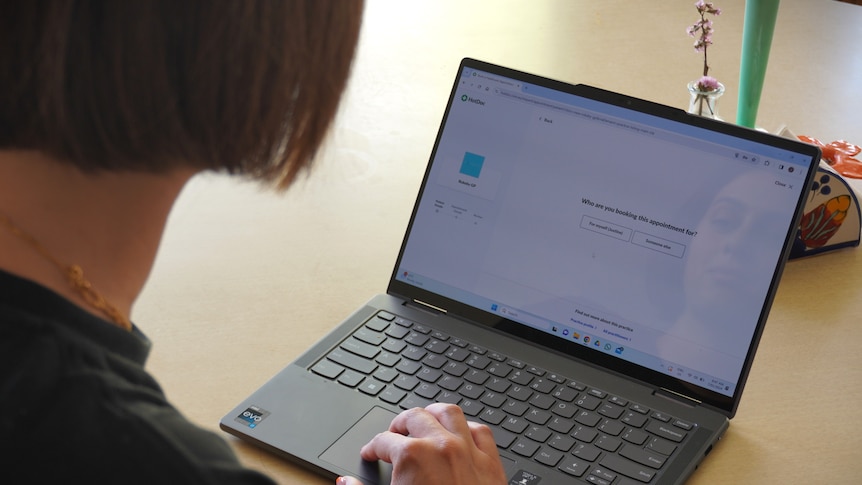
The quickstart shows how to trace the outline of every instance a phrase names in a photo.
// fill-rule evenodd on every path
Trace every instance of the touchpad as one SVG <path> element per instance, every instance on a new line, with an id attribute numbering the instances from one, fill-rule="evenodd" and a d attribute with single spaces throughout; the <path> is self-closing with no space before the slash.
<path id="1" fill-rule="evenodd" d="M 364 482 L 365 485 L 389 484 L 391 481 L 392 465 L 381 461 L 373 462 L 362 460 L 359 453 L 361 448 L 379 433 L 388 430 L 391 422 L 397 414 L 378 407 L 374 407 L 323 453 L 320 458 L 347 471 Z"/>

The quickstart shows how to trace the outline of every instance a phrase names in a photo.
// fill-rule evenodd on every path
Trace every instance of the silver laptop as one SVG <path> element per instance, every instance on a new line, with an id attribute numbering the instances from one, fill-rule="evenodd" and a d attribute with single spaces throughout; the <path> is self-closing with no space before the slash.
<path id="1" fill-rule="evenodd" d="M 683 483 L 723 435 L 738 406 L 820 154 L 816 147 L 688 114 L 683 111 L 583 85 L 572 85 L 466 58 L 460 64 L 437 138 L 386 293 L 376 296 L 222 418 L 221 429 L 329 477 L 348 474 L 360 477 L 367 485 L 390 483 L 390 465 L 361 461 L 358 450 L 402 410 L 439 401 L 458 404 L 469 418 L 491 426 L 511 484 L 544 485 L 563 483 L 649 484 Z"/>

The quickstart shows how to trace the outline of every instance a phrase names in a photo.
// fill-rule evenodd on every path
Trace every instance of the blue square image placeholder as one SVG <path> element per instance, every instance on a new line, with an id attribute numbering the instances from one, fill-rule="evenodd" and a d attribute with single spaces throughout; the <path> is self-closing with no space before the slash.
<path id="1" fill-rule="evenodd" d="M 484 156 L 478 155 L 466 151 L 461 165 L 460 172 L 462 174 L 477 178 L 480 176 L 481 171 L 485 158 Z"/>

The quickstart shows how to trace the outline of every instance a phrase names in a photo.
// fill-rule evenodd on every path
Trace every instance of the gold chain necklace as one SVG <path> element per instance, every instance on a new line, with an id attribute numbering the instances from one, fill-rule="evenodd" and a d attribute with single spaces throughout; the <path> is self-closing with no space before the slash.
<path id="1" fill-rule="evenodd" d="M 82 268 L 77 263 L 66 266 L 61 263 L 33 237 L 11 222 L 9 218 L 0 212 L 0 222 L 14 235 L 25 242 L 44 258 L 57 267 L 66 278 L 71 287 L 80 294 L 90 306 L 100 311 L 119 327 L 129 332 L 132 328 L 132 324 L 125 316 L 104 298 L 84 276 Z"/>

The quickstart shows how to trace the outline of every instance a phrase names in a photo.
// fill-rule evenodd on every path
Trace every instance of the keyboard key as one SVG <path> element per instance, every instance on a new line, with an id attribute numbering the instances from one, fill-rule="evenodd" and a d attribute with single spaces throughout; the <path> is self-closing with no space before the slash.
<path id="1" fill-rule="evenodd" d="M 496 408 L 498 408 L 503 405 L 506 401 L 506 396 L 502 394 L 491 392 L 486 392 L 480 399 L 483 404 Z"/>
<path id="2" fill-rule="evenodd" d="M 594 476 L 609 483 L 616 479 L 617 475 L 609 470 L 601 467 L 595 467 L 590 473 Z"/>
<path id="3" fill-rule="evenodd" d="M 444 375 L 437 383 L 441 388 L 450 391 L 455 391 L 463 384 L 462 380 L 452 376 Z"/>
<path id="4" fill-rule="evenodd" d="M 529 372 L 537 376 L 544 376 L 546 372 L 545 370 L 534 366 L 527 366 L 526 369 Z"/>
<path id="5" fill-rule="evenodd" d="M 591 462 L 596 460 L 600 456 L 601 452 L 598 448 L 590 444 L 577 444 L 572 452 L 571 451 L 572 455 Z"/>
<path id="6" fill-rule="evenodd" d="M 507 418 L 507 414 L 497 409 L 490 408 L 486 408 L 479 416 L 480 419 L 490 424 L 499 425 L 503 420 Z"/>
<path id="7" fill-rule="evenodd" d="M 558 401 L 551 409 L 552 412 L 564 418 L 571 419 L 578 410 L 577 406 L 573 404 Z"/>
<path id="8" fill-rule="evenodd" d="M 425 349 L 431 352 L 438 354 L 443 354 L 450 348 L 449 344 L 441 340 L 432 340 L 425 345 Z"/>
<path id="9" fill-rule="evenodd" d="M 509 366 L 505 364 L 497 363 L 492 363 L 484 369 L 488 372 L 498 377 L 507 377 L 511 373 L 513 369 Z"/>
<path id="10" fill-rule="evenodd" d="M 339 375 L 345 370 L 342 366 L 338 365 L 333 362 L 326 360 L 322 360 L 313 366 L 311 370 L 316 373 L 324 377 L 331 379 L 335 379 Z"/>
<path id="11" fill-rule="evenodd" d="M 395 315 L 392 314 L 386 311 L 380 310 L 376 315 L 376 317 L 382 320 L 387 321 L 391 321 L 395 319 Z"/>
<path id="12" fill-rule="evenodd" d="M 350 338 L 341 344 L 341 348 L 350 352 L 369 359 L 373 359 L 380 351 L 378 347 L 367 344 L 354 338 Z"/>
<path id="13" fill-rule="evenodd" d="M 464 379 L 469 382 L 480 385 L 484 384 L 490 377 L 487 373 L 473 369 L 463 375 Z"/>
<path id="14" fill-rule="evenodd" d="M 511 383 L 507 380 L 502 378 L 496 377 L 490 377 L 490 379 L 485 382 L 485 386 L 490 390 L 501 393 L 505 392 L 511 387 Z"/>
<path id="15" fill-rule="evenodd" d="M 402 339 L 411 332 L 410 330 L 402 326 L 390 326 L 385 332 L 385 334 L 396 339 Z"/>
<path id="16" fill-rule="evenodd" d="M 601 416 L 595 413 L 588 411 L 583 411 L 579 413 L 575 419 L 578 423 L 588 426 L 593 427 L 597 425 L 601 420 Z"/>
<path id="17" fill-rule="evenodd" d="M 653 440 L 648 444 L 646 448 L 655 452 L 662 454 L 666 456 L 670 456 L 676 449 L 676 445 L 669 441 L 665 440 L 661 438 L 653 438 Z"/>
<path id="18" fill-rule="evenodd" d="M 568 434 L 575 425 L 568 419 L 553 417 L 548 424 L 549 429 L 557 432 L 563 434 Z"/>
<path id="19" fill-rule="evenodd" d="M 397 317 L 393 320 L 396 324 L 406 328 L 412 327 L 413 326 L 413 322 L 402 317 Z"/>
<path id="20" fill-rule="evenodd" d="M 468 383 L 465 383 L 459 390 L 460 394 L 469 399 L 475 400 L 480 398 L 486 391 L 481 386 Z"/>
<path id="21" fill-rule="evenodd" d="M 590 395 L 584 394 L 579 397 L 575 402 L 576 405 L 582 408 L 592 411 L 598 408 L 601 403 L 599 399 L 595 397 Z"/>
<path id="22" fill-rule="evenodd" d="M 564 452 L 568 452 L 575 444 L 575 440 L 564 435 L 560 434 L 554 434 L 548 442 L 548 445 L 556 449 Z"/>
<path id="23" fill-rule="evenodd" d="M 552 467 L 556 466 L 563 458 L 564 454 L 556 450 L 544 447 L 534 456 L 534 460 L 545 465 Z"/>
<path id="24" fill-rule="evenodd" d="M 464 362 L 470 366 L 482 370 L 486 368 L 492 361 L 488 358 L 474 353 Z M 500 377 L 505 377 L 504 375 Z"/>
<path id="25" fill-rule="evenodd" d="M 467 372 L 469 368 L 465 365 L 461 363 L 457 362 L 449 362 L 448 364 L 444 365 L 443 370 L 446 373 L 457 377 L 461 377 Z"/>
<path id="26" fill-rule="evenodd" d="M 353 336 L 361 341 L 375 346 L 379 346 L 381 344 L 385 341 L 387 337 L 383 334 L 377 331 L 374 331 L 367 328 L 360 328 L 355 332 Z"/>
<path id="27" fill-rule="evenodd" d="M 358 385 L 365 377 L 364 375 L 351 371 L 347 371 L 339 375 L 338 382 L 349 387 L 354 387 Z"/>
<path id="28" fill-rule="evenodd" d="M 551 417 L 550 413 L 539 409 L 534 408 L 529 411 L 524 417 L 535 424 L 543 425 L 549 421 Z"/>
<path id="29" fill-rule="evenodd" d="M 402 375 L 396 379 L 393 384 L 397 387 L 407 391 L 411 391 L 419 385 L 420 381 L 416 377 L 408 375 Z"/>
<path id="30" fill-rule="evenodd" d="M 577 391 L 567 386 L 558 386 L 554 391 L 552 395 L 557 399 L 568 402 L 572 402 L 577 396 Z"/>
<path id="31" fill-rule="evenodd" d="M 532 381 L 529 387 L 540 393 L 545 394 L 550 394 L 552 390 L 556 387 L 556 383 L 547 379 L 539 378 Z"/>
<path id="32" fill-rule="evenodd" d="M 442 372 L 436 369 L 425 367 L 423 367 L 420 371 L 415 374 L 416 377 L 423 381 L 430 383 L 434 383 L 443 375 Z"/>
<path id="33" fill-rule="evenodd" d="M 580 477 L 584 475 L 590 467 L 590 463 L 581 459 L 572 457 L 565 457 L 560 464 L 558 468 L 561 471 L 575 477 Z"/>
<path id="34" fill-rule="evenodd" d="M 643 445 L 648 440 L 650 436 L 646 433 L 642 431 L 635 429 L 629 428 L 623 433 L 622 438 L 627 441 L 634 444 L 639 445 Z"/>
<path id="35" fill-rule="evenodd" d="M 516 433 L 520 434 L 526 429 L 529 424 L 524 418 L 510 416 L 503 422 L 502 427 L 507 430 Z"/>
<path id="36" fill-rule="evenodd" d="M 687 433 L 658 421 L 650 421 L 650 422 L 645 429 L 650 432 L 660 437 L 665 438 L 678 443 L 683 441 L 687 434 Z"/>
<path id="37" fill-rule="evenodd" d="M 689 431 L 693 429 L 693 425 L 690 423 L 683 421 L 679 419 L 676 419 L 671 423 L 675 426 L 684 430 Z"/>
<path id="38" fill-rule="evenodd" d="M 462 362 L 472 355 L 470 352 L 465 349 L 453 346 L 444 354 L 450 359 L 457 362 Z M 451 340 L 450 343 L 454 343 Z"/>
<path id="39" fill-rule="evenodd" d="M 461 396 L 454 392 L 444 390 L 439 394 L 438 394 L 435 400 L 438 402 L 444 403 L 455 404 L 459 404 L 462 400 Z"/>
<path id="40" fill-rule="evenodd" d="M 391 352 L 395 354 L 399 354 L 407 345 L 406 343 L 400 340 L 389 339 L 380 347 L 386 351 Z"/>
<path id="41" fill-rule="evenodd" d="M 623 424 L 617 421 L 611 420 L 604 420 L 598 427 L 599 430 L 609 435 L 618 436 L 622 432 L 624 428 Z"/>
<path id="42" fill-rule="evenodd" d="M 541 394 L 535 394 L 529 401 L 531 405 L 542 409 L 547 410 L 551 408 L 555 402 L 553 398 L 547 395 Z"/>
<path id="43" fill-rule="evenodd" d="M 412 375 L 419 371 L 420 368 L 422 367 L 420 363 L 405 359 L 403 359 L 396 365 L 395 369 L 400 372 L 406 374 Z"/>
<path id="44" fill-rule="evenodd" d="M 650 482 L 655 475 L 654 471 L 646 468 L 636 463 L 616 455 L 608 454 L 601 461 L 601 465 L 629 478 L 646 483 Z"/>
<path id="45" fill-rule="evenodd" d="M 620 440 L 607 435 L 602 435 L 594 442 L 595 446 L 602 449 L 606 451 L 613 452 L 617 450 L 621 446 L 622 442 Z"/>
<path id="46" fill-rule="evenodd" d="M 509 399 L 503 407 L 506 412 L 512 415 L 518 416 L 522 416 L 526 413 L 529 408 L 527 404 L 517 401 Z"/>
<path id="47" fill-rule="evenodd" d="M 422 363 L 427 366 L 432 367 L 436 369 L 440 369 L 447 363 L 447 359 L 443 355 L 435 354 L 431 353 L 422 359 Z"/>
<path id="48" fill-rule="evenodd" d="M 598 436 L 598 432 L 592 428 L 587 427 L 583 426 L 578 426 L 575 431 L 571 433 L 571 436 L 579 441 L 586 443 L 590 443 Z"/>
<path id="49" fill-rule="evenodd" d="M 460 401 L 459 405 L 466 416 L 476 416 L 484 410 L 484 406 L 478 401 L 471 399 Z"/>
<path id="50" fill-rule="evenodd" d="M 632 445 L 627 445 L 621 449 L 619 455 L 643 465 L 656 469 L 660 469 L 665 463 L 667 458 L 665 456 L 653 453 Z"/>
<path id="51" fill-rule="evenodd" d="M 399 376 L 398 372 L 393 369 L 385 367 L 380 367 L 373 375 L 375 378 L 383 382 L 390 383 Z"/>
<path id="52" fill-rule="evenodd" d="M 524 435 L 529 438 L 536 442 L 543 443 L 550 437 L 552 433 L 547 429 L 543 427 L 539 426 L 529 426 Z M 557 465 L 555 463 L 549 466 Z"/>
<path id="53" fill-rule="evenodd" d="M 516 399 L 520 401 L 527 401 L 533 395 L 533 391 L 529 387 L 521 386 L 512 386 L 509 390 L 507 394 L 510 398 Z"/>
<path id="54" fill-rule="evenodd" d="M 335 349 L 328 354 L 327 359 L 343 366 L 366 374 L 370 374 L 378 367 L 376 363 L 340 349 Z"/>
<path id="55" fill-rule="evenodd" d="M 427 353 L 427 351 L 420 347 L 412 346 L 408 345 L 406 349 L 402 351 L 401 355 L 406 358 L 415 361 L 420 361 Z"/>
<path id="56" fill-rule="evenodd" d="M 669 422 L 673 418 L 672 417 L 664 413 L 657 411 L 656 411 L 652 413 L 651 417 L 655 419 L 659 420 L 663 422 Z"/>
<path id="57" fill-rule="evenodd" d="M 632 426 L 639 428 L 643 426 L 646 422 L 648 418 L 644 415 L 637 412 L 628 412 L 622 417 L 621 421 Z"/>
<path id="58" fill-rule="evenodd" d="M 430 400 L 435 398 L 440 391 L 440 388 L 435 385 L 425 383 L 421 384 L 414 389 L 415 394 Z"/>
<path id="59" fill-rule="evenodd" d="M 377 396 L 383 401 L 394 405 L 399 403 L 407 394 L 406 392 L 398 389 L 392 386 L 388 386 Z"/>
<path id="60" fill-rule="evenodd" d="M 610 418 L 615 420 L 619 418 L 623 413 L 625 409 L 622 407 L 614 405 L 615 404 L 605 403 L 599 408 L 598 412 L 603 415 Z"/>
<path id="61" fill-rule="evenodd" d="M 406 342 L 411 345 L 418 347 L 422 347 L 429 341 L 429 337 L 423 334 L 414 331 L 409 333 L 404 340 Z"/>
<path id="62" fill-rule="evenodd" d="M 396 353 L 392 353 L 385 351 L 379 354 L 375 359 L 379 364 L 389 367 L 395 366 L 402 358 Z"/>
<path id="63" fill-rule="evenodd" d="M 419 324 L 414 324 L 412 328 L 417 332 L 419 332 L 427 335 L 431 333 L 431 329 L 423 325 Z"/>
<path id="64" fill-rule="evenodd" d="M 386 385 L 380 382 L 373 379 L 367 379 L 357 388 L 364 393 L 370 395 L 375 396 L 384 389 Z"/>
<path id="65" fill-rule="evenodd" d="M 382 332 L 389 327 L 389 321 L 385 319 L 380 318 L 378 314 L 377 318 L 373 318 L 366 323 L 366 328 L 378 332 Z"/>
<path id="66" fill-rule="evenodd" d="M 540 445 L 528 439 L 522 439 L 524 438 L 518 440 L 515 444 L 511 446 L 510 450 L 515 453 L 526 457 L 530 457 L 534 455 L 539 449 Z"/>
<path id="67" fill-rule="evenodd" d="M 525 386 L 529 385 L 533 378 L 533 375 L 524 370 L 515 370 L 508 375 L 508 379 L 515 383 L 520 385 Z"/>

